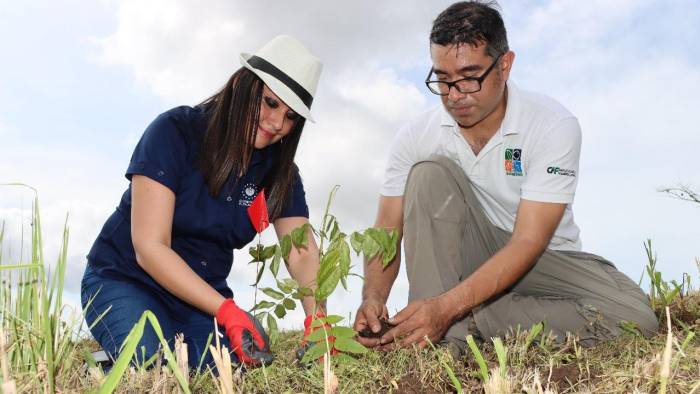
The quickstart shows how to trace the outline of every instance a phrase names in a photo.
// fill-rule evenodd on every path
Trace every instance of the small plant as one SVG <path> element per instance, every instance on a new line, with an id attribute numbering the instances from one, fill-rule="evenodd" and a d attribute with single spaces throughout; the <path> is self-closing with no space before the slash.
<path id="1" fill-rule="evenodd" d="M 278 325 L 276 319 L 282 319 L 289 310 L 295 309 L 297 302 L 308 296 L 313 296 L 317 305 L 322 305 L 340 283 L 347 291 L 347 278 L 352 275 L 357 275 L 351 272 L 351 248 L 358 256 L 363 255 L 367 260 L 379 256 L 383 265 L 387 266 L 393 259 L 397 251 L 398 232 L 394 229 L 387 230 L 372 228 L 354 232 L 349 235 L 341 231 L 337 218 L 329 213 L 330 206 L 339 187 L 337 184 L 330 193 L 320 229 L 316 229 L 308 224 L 301 226 L 282 238 L 278 244 L 268 246 L 258 245 L 250 248 L 251 263 L 259 264 L 255 285 L 259 283 L 267 266 L 277 285 L 276 289 L 268 287 L 259 290 L 272 299 L 257 302 L 253 308 L 253 313 L 258 317 L 265 320 L 273 342 L 278 336 Z M 351 328 L 337 325 L 343 320 L 342 316 L 331 315 L 314 319 L 311 326 L 319 328 L 303 339 L 312 345 L 305 354 L 301 362 L 308 362 L 319 358 L 334 349 L 344 352 L 336 355 L 337 359 L 346 361 L 355 360 L 347 354 L 359 354 L 367 352 L 366 348 L 354 339 L 357 333 Z M 281 261 L 287 263 L 292 247 L 300 249 L 309 247 L 309 233 L 318 238 L 320 266 L 314 283 L 299 284 L 294 279 L 279 279 L 278 274 Z"/>
<path id="2" fill-rule="evenodd" d="M 26 374 L 37 378 L 36 387 L 43 386 L 46 391 L 53 392 L 63 383 L 58 379 L 58 375 L 65 376 L 62 372 L 75 368 L 75 348 L 73 344 L 82 319 L 81 313 L 67 313 L 62 297 L 67 259 L 67 247 L 69 232 L 66 218 L 60 250 L 53 272 L 48 268 L 44 258 L 38 195 L 36 189 L 23 184 L 0 184 L 4 187 L 15 186 L 29 188 L 34 194 L 31 221 L 31 252 L 29 256 L 20 255 L 17 264 L 6 264 L 3 260 L 2 251 L 5 228 L 4 221 L 0 230 L 0 276 L 3 285 L 0 291 L 1 323 L 9 346 L 4 356 L 7 373 L 3 372 L 3 379 L 10 379 L 10 371 L 20 375 Z M 39 383 L 39 376 L 43 376 L 43 380 Z M 64 321 L 61 316 L 68 316 Z"/>
<path id="3" fill-rule="evenodd" d="M 653 310 L 663 310 L 666 306 L 670 306 L 676 297 L 683 296 L 683 288 L 685 283 L 690 284 L 690 280 L 685 281 L 681 284 L 674 280 L 670 282 L 663 280 L 661 272 L 656 269 L 657 259 L 656 255 L 652 250 L 651 240 L 649 238 L 644 245 L 648 260 L 646 268 L 646 272 L 650 280 L 650 287 L 649 294 L 651 306 Z"/>
<path id="4" fill-rule="evenodd" d="M 510 388 L 510 380 L 508 374 L 508 349 L 503 343 L 500 337 L 492 338 L 493 345 L 496 356 L 498 362 L 498 366 L 492 369 L 490 374 L 486 361 L 481 352 L 472 335 L 467 335 L 467 343 L 479 367 L 480 375 L 484 389 L 486 393 L 499 393 L 512 392 Z"/>

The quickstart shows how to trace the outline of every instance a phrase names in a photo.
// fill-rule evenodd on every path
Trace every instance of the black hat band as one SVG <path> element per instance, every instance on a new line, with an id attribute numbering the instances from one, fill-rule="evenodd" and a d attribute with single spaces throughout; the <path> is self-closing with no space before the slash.
<path id="1" fill-rule="evenodd" d="M 264 59 L 257 56 L 253 55 L 247 61 L 250 66 L 266 73 L 274 77 L 280 81 L 295 93 L 302 101 L 306 106 L 310 108 L 314 97 L 302 86 L 278 68 Z"/>

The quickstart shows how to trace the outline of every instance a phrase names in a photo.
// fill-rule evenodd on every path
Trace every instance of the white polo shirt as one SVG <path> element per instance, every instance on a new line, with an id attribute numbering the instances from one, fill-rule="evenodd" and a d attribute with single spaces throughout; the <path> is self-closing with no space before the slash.
<path id="1" fill-rule="evenodd" d="M 381 191 L 383 196 L 403 196 L 409 170 L 414 164 L 436 153 L 446 156 L 457 162 L 469 177 L 474 191 L 490 221 L 499 228 L 512 232 L 520 199 L 535 201 L 567 204 L 564 215 L 548 247 L 555 250 L 581 250 L 580 230 L 575 223 L 571 207 L 577 184 L 581 139 L 581 131 L 577 118 L 556 101 L 543 95 L 519 89 L 515 84 L 509 81 L 507 85 L 507 103 L 506 112 L 500 128 L 477 156 L 460 133 L 458 125 L 441 104 L 422 114 L 401 128 L 393 141 Z"/>

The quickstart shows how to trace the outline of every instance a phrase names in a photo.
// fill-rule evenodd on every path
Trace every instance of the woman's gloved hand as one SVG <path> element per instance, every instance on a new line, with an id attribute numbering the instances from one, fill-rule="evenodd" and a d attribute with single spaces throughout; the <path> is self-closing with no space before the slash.
<path id="1" fill-rule="evenodd" d="M 316 316 L 312 315 L 307 316 L 304 321 L 304 332 L 300 347 L 297 350 L 296 354 L 298 361 L 301 361 L 305 354 L 310 348 L 314 343 L 309 343 L 304 339 L 311 333 L 320 329 L 324 328 L 330 332 L 331 326 L 327 323 L 325 323 L 316 327 L 312 327 L 312 322 L 319 318 L 324 318 L 325 314 L 318 312 Z M 328 339 L 330 350 L 331 355 L 335 355 L 339 352 L 333 345 L 335 337 L 329 335 Z M 324 356 L 321 356 L 320 360 L 323 360 Z"/>
<path id="2" fill-rule="evenodd" d="M 274 358 L 269 347 L 269 339 L 260 322 L 249 313 L 238 307 L 232 299 L 227 299 L 219 306 L 216 316 L 219 325 L 223 326 L 229 339 L 234 352 L 238 357 L 240 362 L 250 365 L 257 366 L 262 364 L 267 365 L 271 364 Z"/>

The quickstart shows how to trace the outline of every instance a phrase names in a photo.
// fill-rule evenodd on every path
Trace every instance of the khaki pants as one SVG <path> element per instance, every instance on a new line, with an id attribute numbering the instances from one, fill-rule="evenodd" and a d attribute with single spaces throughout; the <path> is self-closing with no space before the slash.
<path id="1" fill-rule="evenodd" d="M 658 326 L 658 320 L 649 305 L 648 299 L 638 285 L 616 269 L 612 263 L 601 257 L 583 252 L 561 252 L 547 249 L 530 271 L 504 293 L 481 305 L 447 331 L 445 339 L 463 348 L 467 334 L 489 338 L 503 335 L 518 326 L 524 329 L 543 321 L 559 342 L 565 340 L 567 331 L 577 336 L 585 347 L 621 334 L 621 330 L 618 324 L 623 321 L 634 322 L 644 335 L 653 335 Z M 442 156 L 433 156 L 429 160 L 416 163 L 410 172 L 404 196 L 404 244 L 409 285 L 409 301 L 436 296 L 456 286 L 507 243 L 512 234 L 491 224 L 474 194 L 467 176 L 456 163 Z"/>

